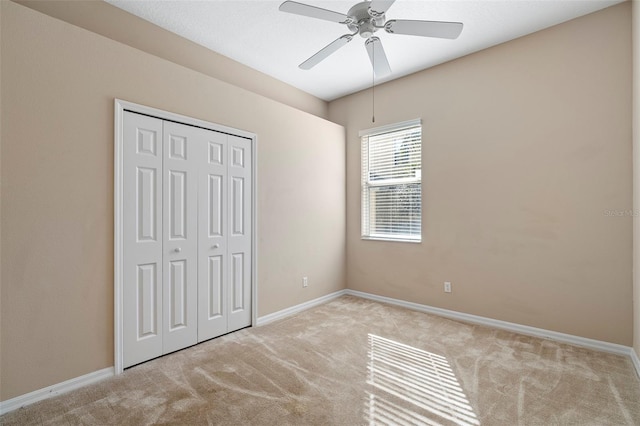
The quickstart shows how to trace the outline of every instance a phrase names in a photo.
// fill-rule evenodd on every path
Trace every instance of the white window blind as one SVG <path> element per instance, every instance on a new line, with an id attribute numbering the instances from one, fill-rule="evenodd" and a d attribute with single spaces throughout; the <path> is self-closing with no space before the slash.
<path id="1" fill-rule="evenodd" d="M 411 241 L 421 241 L 421 120 L 412 121 L 361 132 L 362 181 L 362 237 L 366 239 L 377 239 Z"/>

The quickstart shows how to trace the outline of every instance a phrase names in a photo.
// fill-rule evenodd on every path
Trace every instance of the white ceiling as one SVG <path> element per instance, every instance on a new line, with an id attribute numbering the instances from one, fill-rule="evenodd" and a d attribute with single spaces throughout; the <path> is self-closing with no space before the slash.
<path id="1" fill-rule="evenodd" d="M 281 0 L 197 0 L 104 0 L 118 7 L 201 45 L 327 101 L 367 88 L 372 83 L 372 70 L 364 45 L 364 40 L 357 35 L 350 43 L 309 71 L 299 70 L 298 65 L 335 39 L 350 32 L 344 25 L 278 11 Z M 392 71 L 391 75 L 375 83 L 392 80 L 430 67 L 610 6 L 624 0 L 422 0 L 396 0 L 386 14 L 387 19 L 437 20 L 463 22 L 464 28 L 458 40 L 451 40 L 389 34 L 382 30 L 375 33 L 383 43 Z M 300 2 L 346 14 L 349 9 L 358 0 L 296 0 Z"/>

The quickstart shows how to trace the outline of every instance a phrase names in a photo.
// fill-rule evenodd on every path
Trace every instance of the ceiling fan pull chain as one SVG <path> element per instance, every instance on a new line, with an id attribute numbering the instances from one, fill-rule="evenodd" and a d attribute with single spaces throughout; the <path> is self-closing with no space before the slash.
<path id="1" fill-rule="evenodd" d="M 375 50 L 373 50 L 372 53 L 372 65 L 373 63 L 372 70 L 372 123 L 375 123 Z"/>

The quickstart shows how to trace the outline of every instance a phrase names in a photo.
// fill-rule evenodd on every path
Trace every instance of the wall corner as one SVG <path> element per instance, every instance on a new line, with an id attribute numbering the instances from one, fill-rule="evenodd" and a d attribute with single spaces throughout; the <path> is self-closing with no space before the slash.
<path id="1" fill-rule="evenodd" d="M 633 177 L 632 192 L 634 213 L 633 218 L 633 248 L 632 252 L 633 278 L 633 347 L 636 357 L 640 352 L 640 218 L 636 212 L 640 211 L 640 4 L 637 0 L 633 0 L 632 5 L 632 111 L 632 147 Z"/>

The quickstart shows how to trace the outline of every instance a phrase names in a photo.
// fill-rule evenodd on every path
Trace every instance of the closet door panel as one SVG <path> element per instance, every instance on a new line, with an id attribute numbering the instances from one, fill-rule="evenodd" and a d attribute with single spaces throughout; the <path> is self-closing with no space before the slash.
<path id="1" fill-rule="evenodd" d="M 169 353 L 197 343 L 197 268 L 198 214 L 197 183 L 199 134 L 198 129 L 193 127 L 165 121 L 163 125 L 164 160 L 163 175 L 164 182 L 163 203 L 163 319 L 164 326 L 163 341 L 163 353 Z"/>
<path id="2" fill-rule="evenodd" d="M 123 356 L 123 364 L 125 368 L 162 355 L 162 336 L 163 332 L 162 311 L 162 207 L 162 121 L 157 119 L 125 111 L 123 126 L 124 137 L 123 184 Z"/>
<path id="3" fill-rule="evenodd" d="M 251 140 L 235 136 L 228 136 L 228 166 L 227 170 L 229 198 L 227 210 L 229 215 L 228 256 L 227 265 L 231 272 L 228 286 L 230 290 L 227 298 L 230 308 L 228 314 L 228 332 L 233 331 L 251 325 L 251 252 L 252 214 L 251 207 L 252 163 Z"/>
<path id="4" fill-rule="evenodd" d="M 227 262 L 227 229 L 228 215 L 226 210 L 227 200 L 227 134 L 205 130 L 201 130 L 204 142 L 202 146 L 202 160 L 199 165 L 199 231 L 198 270 L 199 280 L 198 323 L 198 341 L 214 338 L 227 332 L 227 298 L 228 288 L 227 284 L 229 272 Z"/>

